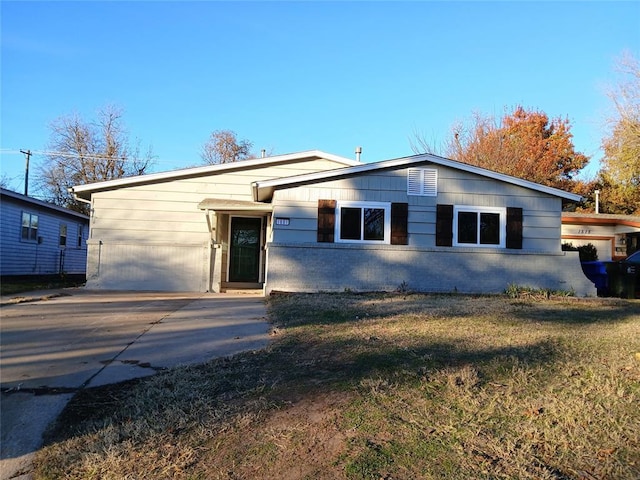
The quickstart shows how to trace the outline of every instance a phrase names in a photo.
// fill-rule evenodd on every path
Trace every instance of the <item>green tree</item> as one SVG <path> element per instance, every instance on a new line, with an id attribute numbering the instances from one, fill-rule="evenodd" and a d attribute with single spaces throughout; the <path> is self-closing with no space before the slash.
<path id="1" fill-rule="evenodd" d="M 68 190 L 72 186 L 116 179 L 128 176 L 144 174 L 150 166 L 152 159 L 151 147 L 146 154 L 141 155 L 139 141 L 132 147 L 122 119 L 123 113 L 122 108 L 108 106 L 99 110 L 95 121 L 89 122 L 82 118 L 76 113 L 60 117 L 50 123 L 50 140 L 48 146 L 47 160 L 39 167 L 37 184 L 44 198 L 58 205 L 83 213 L 88 213 L 88 205 L 75 200 Z"/>
<path id="2" fill-rule="evenodd" d="M 640 213 L 640 67 L 637 61 L 631 54 L 627 53 L 618 59 L 616 67 L 622 76 L 619 84 L 608 93 L 613 104 L 614 112 L 608 122 L 610 128 L 607 136 L 603 139 L 602 144 L 604 155 L 600 172 L 600 183 L 602 212 L 611 213 L 636 214 Z"/>
<path id="3" fill-rule="evenodd" d="M 572 189 L 576 183 L 575 177 L 588 162 L 588 157 L 581 153 L 576 152 L 572 141 L 571 126 L 568 119 L 559 118 L 551 119 L 543 112 L 526 109 L 518 105 L 512 112 L 508 112 L 498 121 L 494 117 L 475 114 L 468 124 L 460 122 L 452 128 L 452 137 L 446 142 L 444 155 L 459 161 L 557 188 Z M 428 143 L 419 138 L 412 143 L 415 152 L 416 147 L 428 147 Z"/>
<path id="4" fill-rule="evenodd" d="M 211 133 L 209 138 L 204 144 L 201 151 L 201 157 L 204 163 L 208 165 L 230 163 L 245 160 L 254 157 L 251 153 L 252 142 L 238 139 L 236 133 L 230 130 L 216 130 Z"/>

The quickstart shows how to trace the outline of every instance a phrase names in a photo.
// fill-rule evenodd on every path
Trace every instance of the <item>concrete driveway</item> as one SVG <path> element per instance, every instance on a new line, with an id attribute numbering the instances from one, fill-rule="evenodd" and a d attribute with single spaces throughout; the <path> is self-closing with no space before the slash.
<path id="1" fill-rule="evenodd" d="M 264 298 L 256 294 L 191 294 L 135 292 L 102 292 L 79 289 L 69 289 L 32 295 L 31 301 L 12 303 L 2 298 L 0 341 L 1 423 L 0 479 L 30 479 L 31 458 L 40 446 L 44 429 L 53 421 L 78 389 L 113 383 L 153 374 L 160 370 L 183 364 L 201 363 L 213 358 L 266 347 L 269 337 Z"/>

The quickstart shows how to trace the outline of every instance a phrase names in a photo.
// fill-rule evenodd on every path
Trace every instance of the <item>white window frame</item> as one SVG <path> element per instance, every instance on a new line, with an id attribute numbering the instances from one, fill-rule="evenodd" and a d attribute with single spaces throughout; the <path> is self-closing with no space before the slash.
<path id="1" fill-rule="evenodd" d="M 415 196 L 437 196 L 437 189 L 438 177 L 436 169 L 428 168 L 409 168 L 407 171 L 407 194 Z"/>
<path id="2" fill-rule="evenodd" d="M 39 215 L 27 211 L 23 211 L 21 216 L 20 233 L 20 237 L 21 241 L 28 242 L 38 242 L 38 234 L 40 226 L 40 222 Z M 24 222 L 25 216 L 28 216 L 28 221 L 29 223 L 27 236 L 25 237 L 23 233 Z M 33 236 L 32 232 L 36 233 L 35 234 L 35 238 L 30 238 Z"/>
<path id="3" fill-rule="evenodd" d="M 453 246 L 462 247 L 496 248 L 506 248 L 506 208 L 500 207 L 482 207 L 459 205 L 454 206 L 453 231 Z M 458 243 L 458 216 L 459 212 L 471 212 L 479 214 L 484 213 L 490 213 L 499 214 L 499 228 L 500 240 L 499 244 L 480 244 L 480 223 L 478 220 L 477 243 Z"/>
<path id="4" fill-rule="evenodd" d="M 334 242 L 339 243 L 382 244 L 390 244 L 391 234 L 391 203 L 385 202 L 351 201 L 337 201 L 335 215 L 335 223 Z M 361 231 L 361 240 L 349 239 L 340 239 L 341 223 L 341 210 L 343 207 L 350 208 L 361 208 L 362 210 L 360 229 Z M 364 208 L 384 209 L 384 240 L 364 240 Z"/>

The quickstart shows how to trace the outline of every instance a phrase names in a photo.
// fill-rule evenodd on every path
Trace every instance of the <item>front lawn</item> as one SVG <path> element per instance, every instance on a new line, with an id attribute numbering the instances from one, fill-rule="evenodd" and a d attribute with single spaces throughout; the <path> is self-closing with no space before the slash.
<path id="1" fill-rule="evenodd" d="M 268 299 L 274 340 L 268 349 L 161 373 L 135 382 L 79 391 L 48 435 L 48 445 L 36 455 L 36 478 L 317 479 L 466 479 L 473 478 L 574 479 L 640 479 L 640 302 L 636 300 L 444 295 L 346 294 L 280 295 Z"/>

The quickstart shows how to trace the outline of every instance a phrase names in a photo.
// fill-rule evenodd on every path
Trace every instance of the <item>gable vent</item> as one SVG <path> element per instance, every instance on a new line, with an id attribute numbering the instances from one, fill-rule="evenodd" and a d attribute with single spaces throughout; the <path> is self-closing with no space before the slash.
<path id="1" fill-rule="evenodd" d="M 435 169 L 410 168 L 408 171 L 408 182 L 407 191 L 408 195 L 429 196 L 437 196 L 437 170 Z"/>

